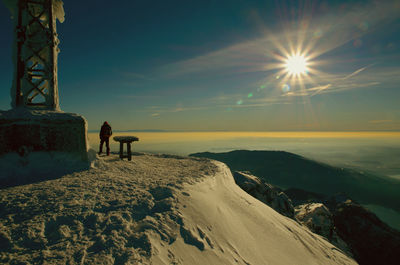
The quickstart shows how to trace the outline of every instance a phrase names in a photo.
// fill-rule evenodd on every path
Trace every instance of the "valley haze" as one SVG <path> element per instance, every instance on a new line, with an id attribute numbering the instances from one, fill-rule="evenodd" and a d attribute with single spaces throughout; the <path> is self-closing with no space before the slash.
<path id="1" fill-rule="evenodd" d="M 381 177 L 385 183 L 389 179 L 400 179 L 400 132 L 394 132 L 214 132 L 118 132 L 114 135 L 122 135 L 126 134 L 138 136 L 141 140 L 133 145 L 133 150 L 141 152 L 164 153 L 183 155 L 199 152 L 226 152 L 236 150 L 280 150 L 294 153 L 315 161 L 324 163 L 334 167 L 350 169 L 357 173 Z M 393 227 L 400 230 L 400 211 L 391 209 L 387 205 L 369 204 L 364 205 Z M 98 147 L 98 133 L 89 133 L 89 140 L 93 148 Z M 112 150 L 117 151 L 119 147 L 118 142 L 110 141 Z M 386 193 L 376 187 L 376 194 Z"/>
<path id="2" fill-rule="evenodd" d="M 0 257 L 0 264 L 109 264 L 115 265 L 146 264 L 201 265 L 205 264 L 276 265 L 399 265 L 400 254 L 400 0 L 284 0 L 280 1 L 258 0 L 181 0 L 125 1 L 1 0 L 0 9 Z M 120 144 L 112 139 L 116 136 L 134 136 L 132 161 L 119 158 Z M 110 140 L 111 154 L 104 155 L 99 152 L 99 130 L 108 123 L 102 142 L 114 132 Z"/>

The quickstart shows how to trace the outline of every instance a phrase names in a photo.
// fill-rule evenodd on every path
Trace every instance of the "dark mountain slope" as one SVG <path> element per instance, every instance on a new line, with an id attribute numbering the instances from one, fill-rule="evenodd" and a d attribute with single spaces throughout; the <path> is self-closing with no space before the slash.
<path id="1" fill-rule="evenodd" d="M 376 204 L 391 208 L 400 211 L 400 181 L 348 169 L 339 168 L 311 160 L 295 154 L 282 151 L 256 151 L 238 150 L 225 153 L 212 153 L 208 152 L 192 154 L 190 156 L 204 157 L 220 161 L 226 163 L 232 171 L 249 171 L 258 176 L 267 182 L 282 188 L 297 188 L 320 193 L 327 195 L 332 195 L 340 192 L 344 192 L 361 203 Z"/>

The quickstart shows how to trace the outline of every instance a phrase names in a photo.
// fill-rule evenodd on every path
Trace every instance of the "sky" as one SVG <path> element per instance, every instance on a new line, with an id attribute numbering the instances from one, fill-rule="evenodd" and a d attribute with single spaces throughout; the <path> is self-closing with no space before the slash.
<path id="1" fill-rule="evenodd" d="M 65 22 L 56 26 L 61 42 L 58 69 L 60 104 L 62 111 L 82 114 L 87 119 L 89 130 L 97 130 L 105 120 L 116 130 L 125 130 L 244 131 L 400 131 L 400 0 L 376 1 L 325 1 L 197 0 L 144 1 L 128 0 L 112 1 L 98 0 L 76 1 L 64 0 Z M 13 31 L 11 16 L 4 4 L 0 4 L 0 110 L 10 110 L 10 90 L 13 72 L 12 53 Z M 287 60 L 296 55 L 306 59 L 306 70 L 296 75 L 288 73 Z"/>

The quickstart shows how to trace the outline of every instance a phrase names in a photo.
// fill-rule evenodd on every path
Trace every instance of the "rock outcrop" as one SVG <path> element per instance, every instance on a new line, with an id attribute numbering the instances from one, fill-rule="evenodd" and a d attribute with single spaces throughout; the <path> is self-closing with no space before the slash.
<path id="1" fill-rule="evenodd" d="M 360 265 L 390 264 L 397 264 L 400 259 L 400 232 L 390 227 L 383 222 L 374 214 L 353 200 L 346 193 L 338 193 L 333 196 L 329 197 L 319 194 L 306 191 L 290 189 L 288 193 L 293 202 L 302 204 L 295 204 L 296 218 L 314 232 L 326 237 L 330 242 L 345 251 L 349 250 Z M 307 203 L 307 201 L 313 201 L 318 203 Z M 330 239 L 330 231 L 334 231 Z M 346 244 L 341 244 L 343 240 Z"/>
<path id="2" fill-rule="evenodd" d="M 394 264 L 392 265 L 399 264 L 400 258 L 400 232 L 390 227 L 384 223 L 374 214 L 360 205 L 350 200 L 346 200 L 345 202 L 338 203 L 333 210 L 333 217 L 338 235 L 347 243 L 352 250 L 355 259 L 362 265 L 368 265 L 383 264 L 387 265 Z"/>
<path id="3" fill-rule="evenodd" d="M 266 204 L 281 214 L 297 221 L 309 228 L 311 231 L 324 237 L 331 243 L 343 251 L 349 256 L 352 256 L 352 253 L 346 242 L 341 239 L 336 232 L 332 213 L 330 211 L 323 203 L 309 203 L 298 205 L 295 209 L 291 200 L 281 189 L 263 181 L 261 179 L 247 171 L 235 171 L 233 174 L 236 184 L 249 194 Z"/>
<path id="4" fill-rule="evenodd" d="M 330 242 L 351 256 L 351 251 L 347 244 L 338 236 L 335 226 L 332 213 L 330 211 L 324 204 L 320 203 L 308 203 L 310 204 L 305 204 L 295 207 L 295 218 L 301 223 L 308 227 L 311 231 L 320 235 L 326 238 Z"/>
<path id="5" fill-rule="evenodd" d="M 235 171 L 233 174 L 236 184 L 238 185 L 245 191 L 254 197 L 268 205 L 275 210 L 281 214 L 290 218 L 294 219 L 294 209 L 291 201 L 284 192 L 280 189 L 263 181 L 249 172 Z"/>

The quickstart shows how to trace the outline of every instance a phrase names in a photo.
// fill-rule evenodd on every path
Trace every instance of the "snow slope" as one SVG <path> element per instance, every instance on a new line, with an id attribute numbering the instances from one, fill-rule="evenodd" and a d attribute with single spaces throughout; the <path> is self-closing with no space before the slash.
<path id="1" fill-rule="evenodd" d="M 115 156 L 99 158 L 91 169 L 64 176 L 58 179 L 0 190 L 0 263 L 24 262 L 34 264 L 46 262 L 50 264 L 251 264 L 357 264 L 332 245 L 294 221 L 279 214 L 266 205 L 247 194 L 236 185 L 228 168 L 221 163 L 199 158 L 191 158 L 163 155 L 135 154 L 131 162 L 121 161 Z"/>

